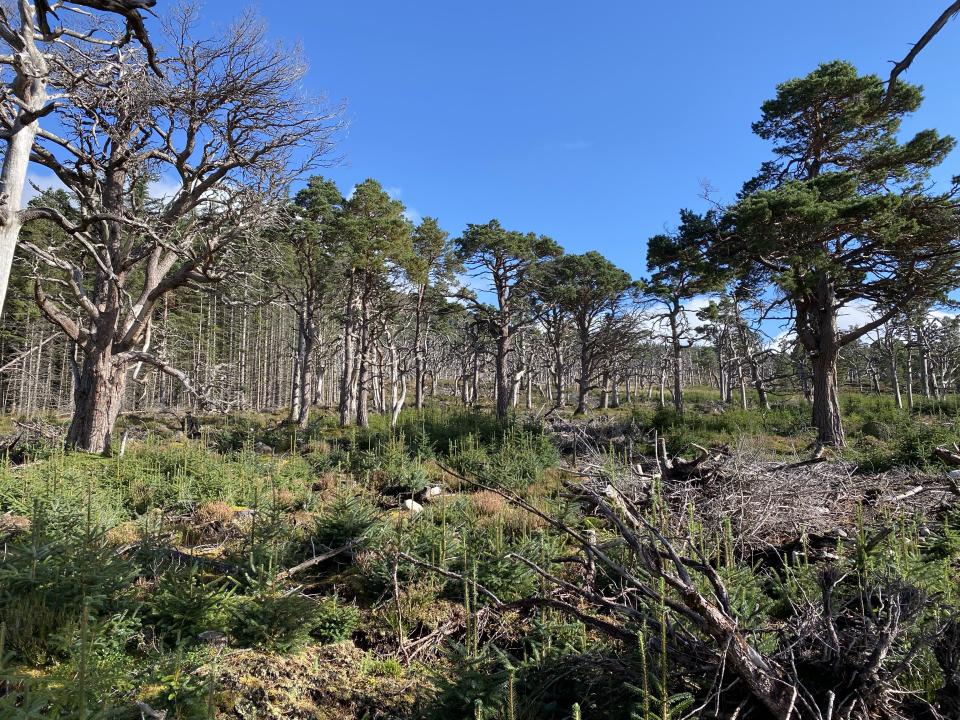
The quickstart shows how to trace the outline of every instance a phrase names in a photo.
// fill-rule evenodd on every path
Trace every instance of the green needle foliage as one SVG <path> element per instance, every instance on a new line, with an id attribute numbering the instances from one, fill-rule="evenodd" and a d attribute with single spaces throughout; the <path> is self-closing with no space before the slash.
<path id="1" fill-rule="evenodd" d="M 774 158 L 764 163 L 758 175 L 748 182 L 708 245 L 712 260 L 752 280 L 770 282 L 793 311 L 795 335 L 811 362 L 815 384 L 813 418 L 820 442 L 842 446 L 845 442 L 835 384 L 839 351 L 914 304 L 939 300 L 946 288 L 956 286 L 960 248 L 960 219 L 956 211 L 957 184 L 938 193 L 930 189 L 930 171 L 941 164 L 956 142 L 927 129 L 902 142 L 898 137 L 903 119 L 918 109 L 923 98 L 919 87 L 900 82 L 888 98 L 883 80 L 875 75 L 860 75 L 852 64 L 836 61 L 823 64 L 808 75 L 779 85 L 776 97 L 764 103 L 753 132 L 772 143 Z M 843 308 L 860 301 L 877 305 L 877 318 L 842 332 L 836 321 Z"/>

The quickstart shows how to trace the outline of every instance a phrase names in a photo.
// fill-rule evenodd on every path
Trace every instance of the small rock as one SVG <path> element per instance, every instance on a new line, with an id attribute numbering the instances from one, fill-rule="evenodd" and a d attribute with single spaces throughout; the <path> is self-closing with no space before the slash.
<path id="1" fill-rule="evenodd" d="M 410 514 L 414 516 L 420 513 L 423 509 L 422 505 L 411 499 L 403 500 L 403 505 L 406 509 L 410 511 Z"/>
<path id="2" fill-rule="evenodd" d="M 442 490 L 440 486 L 432 486 L 427 488 L 424 494 L 424 499 L 427 500 L 440 496 L 442 494 Z"/>

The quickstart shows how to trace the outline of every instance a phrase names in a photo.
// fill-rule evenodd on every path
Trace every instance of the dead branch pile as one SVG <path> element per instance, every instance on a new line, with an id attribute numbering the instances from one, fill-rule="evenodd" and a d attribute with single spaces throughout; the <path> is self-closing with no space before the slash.
<path id="1" fill-rule="evenodd" d="M 584 421 L 570 420 L 557 415 L 545 417 L 546 427 L 561 451 L 576 454 L 590 454 L 598 448 L 612 449 L 618 452 L 631 451 L 634 442 L 640 440 L 643 430 L 631 420 L 626 423 L 601 416 Z"/>
<path id="2" fill-rule="evenodd" d="M 697 687 L 700 703 L 691 717 L 717 718 L 744 717 L 784 720 L 859 720 L 945 717 L 937 710 L 951 706 L 959 647 L 950 621 L 922 619 L 919 614 L 927 600 L 921 592 L 894 579 L 882 579 L 864 585 L 826 565 L 820 577 L 821 592 L 794 603 L 790 618 L 776 629 L 776 646 L 762 651 L 754 642 L 755 627 L 735 610 L 725 581 L 685 531 L 672 538 L 645 517 L 645 511 L 617 492 L 595 492 L 586 481 L 565 483 L 598 518 L 602 518 L 619 539 L 598 544 L 596 536 L 543 513 L 510 490 L 460 475 L 464 483 L 498 493 L 515 505 L 541 517 L 581 548 L 585 572 L 579 580 L 513 553 L 508 556 L 537 573 L 546 584 L 542 594 L 520 601 L 531 606 L 552 607 L 614 637 L 637 643 L 637 627 L 654 637 L 665 631 L 673 668 Z M 905 687 L 902 679 L 920 647 L 933 646 L 945 681 L 938 691 L 937 706 Z M 516 607 L 517 603 L 503 603 L 487 589 L 478 587 L 478 591 L 490 597 L 496 609 Z M 596 582 L 601 573 L 608 582 Z"/>
<path id="3" fill-rule="evenodd" d="M 664 491 L 670 504 L 677 508 L 694 507 L 702 524 L 717 532 L 727 523 L 732 529 L 735 542 L 746 551 L 773 545 L 780 545 L 803 536 L 843 536 L 854 533 L 858 524 L 871 526 L 892 515 L 919 515 L 934 522 L 958 500 L 948 477 L 926 474 L 903 468 L 881 473 L 860 474 L 853 463 L 837 461 L 785 463 L 764 458 L 760 452 L 746 445 L 729 453 L 712 455 L 690 471 L 685 467 L 664 476 Z"/>
<path id="4" fill-rule="evenodd" d="M 817 458 L 787 462 L 770 458 L 765 452 L 745 442 L 734 448 L 695 448 L 697 455 L 691 459 L 668 457 L 662 443 L 656 442 L 657 454 L 652 458 L 633 458 L 626 467 L 620 462 L 611 473 L 611 459 L 602 445 L 593 444 L 588 430 L 575 435 L 579 450 L 573 471 L 590 490 L 612 497 L 614 492 L 641 506 L 648 504 L 656 480 L 662 498 L 672 510 L 677 535 L 685 535 L 691 512 L 708 533 L 732 532 L 734 545 L 741 554 L 751 554 L 783 548 L 836 545 L 837 540 L 852 536 L 858 526 L 875 526 L 893 516 L 920 516 L 928 522 L 939 522 L 945 511 L 959 501 L 956 484 L 947 474 L 927 474 L 903 467 L 880 473 L 861 473 L 855 463 Z"/>

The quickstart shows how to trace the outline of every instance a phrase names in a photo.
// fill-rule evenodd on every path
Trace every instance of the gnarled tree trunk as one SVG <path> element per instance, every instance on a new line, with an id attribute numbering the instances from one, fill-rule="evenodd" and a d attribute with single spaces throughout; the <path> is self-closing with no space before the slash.
<path id="1" fill-rule="evenodd" d="M 66 441 L 68 447 L 92 453 L 109 454 L 113 429 L 121 409 L 126 385 L 126 363 L 114 357 L 108 349 L 85 352 L 75 387 L 74 396 L 75 407 L 72 420 L 68 430 Z"/>
<path id="2" fill-rule="evenodd" d="M 673 405 L 677 415 L 683 415 L 684 407 L 682 369 L 682 349 L 680 319 L 682 308 L 676 300 L 669 315 L 669 322 L 671 334 L 671 344 L 673 377 Z"/>
<path id="3" fill-rule="evenodd" d="M 813 359 L 813 400 L 812 423 L 817 430 L 817 441 L 823 444 L 844 447 L 845 439 L 842 425 L 837 388 L 836 366 L 838 354 L 834 353 L 823 353 Z"/>

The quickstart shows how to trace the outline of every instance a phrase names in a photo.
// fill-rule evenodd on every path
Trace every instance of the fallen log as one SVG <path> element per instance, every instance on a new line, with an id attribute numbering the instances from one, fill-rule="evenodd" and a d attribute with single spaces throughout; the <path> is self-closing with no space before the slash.
<path id="1" fill-rule="evenodd" d="M 936 448 L 933 451 L 934 456 L 949 464 L 956 465 L 960 465 L 960 452 L 953 452 L 941 446 Z"/>

